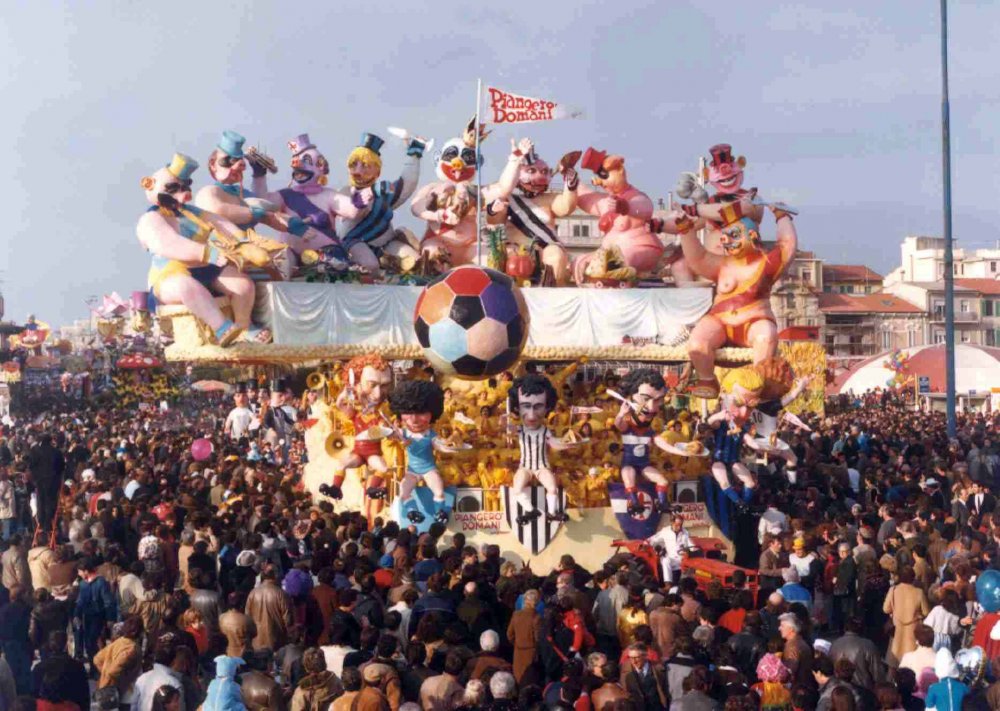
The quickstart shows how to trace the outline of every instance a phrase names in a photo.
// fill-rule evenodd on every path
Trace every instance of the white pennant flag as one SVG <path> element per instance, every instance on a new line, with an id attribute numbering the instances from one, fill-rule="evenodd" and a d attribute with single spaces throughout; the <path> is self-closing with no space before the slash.
<path id="1" fill-rule="evenodd" d="M 495 87 L 487 87 L 488 107 L 489 113 L 483 118 L 487 121 L 496 124 L 504 124 L 551 121 L 559 119 L 578 118 L 583 117 L 583 111 L 571 108 L 557 102 L 545 99 L 517 95 Z"/>

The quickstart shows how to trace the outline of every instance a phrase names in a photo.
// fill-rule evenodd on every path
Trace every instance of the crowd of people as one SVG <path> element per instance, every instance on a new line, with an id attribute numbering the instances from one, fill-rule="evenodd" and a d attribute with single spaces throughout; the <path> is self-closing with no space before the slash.
<path id="1" fill-rule="evenodd" d="M 567 553 L 551 571 L 513 563 L 496 544 L 474 547 L 439 522 L 423 535 L 389 520 L 368 521 L 358 512 L 340 512 L 302 488 L 302 425 L 295 422 L 292 393 L 240 400 L 237 409 L 193 394 L 174 407 L 131 410 L 54 402 L 20 413 L 0 444 L 0 520 L 4 551 L 0 557 L 0 709 L 59 711 L 126 708 L 138 711 L 465 709 L 837 710 L 1000 709 L 1000 647 L 997 618 L 977 605 L 975 580 L 997 564 L 1000 536 L 993 491 L 1000 466 L 995 415 L 961 414 L 957 439 L 948 439 L 942 414 L 918 412 L 891 392 L 876 392 L 852 402 L 833 402 L 826 418 L 804 417 L 812 431 L 788 438 L 799 461 L 795 478 L 749 455 L 756 468 L 760 589 L 755 592 L 740 573 L 728 588 L 683 576 L 669 583 L 628 554 L 612 554 L 599 570 L 586 570 Z M 211 456 L 194 459 L 191 442 L 202 437 L 215 443 Z M 705 427 L 695 416 L 684 427 Z M 681 421 L 668 407 L 663 419 Z"/>

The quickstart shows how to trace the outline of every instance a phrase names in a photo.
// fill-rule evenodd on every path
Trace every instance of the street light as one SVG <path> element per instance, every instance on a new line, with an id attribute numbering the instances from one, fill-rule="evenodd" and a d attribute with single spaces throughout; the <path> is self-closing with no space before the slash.
<path id="1" fill-rule="evenodd" d="M 950 128 L 950 111 L 949 102 L 947 40 L 947 0 L 941 0 L 941 57 L 942 79 L 942 168 L 943 190 L 944 248 L 945 324 L 946 415 L 948 436 L 953 438 L 956 434 L 955 348 L 954 305 L 954 275 L 951 203 Z"/>

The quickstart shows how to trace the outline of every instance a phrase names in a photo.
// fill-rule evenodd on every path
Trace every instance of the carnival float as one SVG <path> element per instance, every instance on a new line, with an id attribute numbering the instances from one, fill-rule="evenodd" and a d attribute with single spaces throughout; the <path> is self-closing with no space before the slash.
<path id="1" fill-rule="evenodd" d="M 506 122 L 488 127 L 475 118 L 433 152 L 433 176 L 421 184 L 422 163 L 435 142 L 395 127 L 388 131 L 406 153 L 402 171 L 394 180 L 383 179 L 381 155 L 393 145 L 367 131 L 337 172 L 305 132 L 288 140 L 288 188 L 270 189 L 279 161 L 253 148 L 235 131 L 225 130 L 207 161 L 208 182 L 196 190 L 198 161 L 180 152 L 140 181 L 148 206 L 137 223 L 137 239 L 152 255 L 147 292 L 149 313 L 173 341 L 164 351 L 168 361 L 241 365 L 272 377 L 304 369 L 308 374 L 305 486 L 340 508 L 361 509 L 425 531 L 436 520 L 465 533 L 471 543 L 490 540 L 544 562 L 564 552 L 602 556 L 613 540 L 646 538 L 677 512 L 700 534 L 733 538 L 747 525 L 741 504 L 755 488 L 752 474 L 739 463 L 742 446 L 794 473 L 794 456 L 777 433 L 799 411 L 821 407 L 825 360 L 817 344 L 779 344 L 769 293 L 794 257 L 798 243 L 791 207 L 767 202 L 742 186 L 744 162 L 725 143 L 712 147 L 704 175 L 682 174 L 677 192 L 689 200 L 656 214 L 649 196 L 629 182 L 625 157 L 592 147 L 567 147 L 552 168 L 529 138 L 510 135 L 507 159 L 485 186 L 481 142 L 499 139 Z M 578 210 L 595 217 L 603 238 L 594 252 L 574 258 L 558 236 L 557 222 Z M 407 205 L 424 230 L 409 231 L 399 221 Z M 706 424 L 692 429 L 693 412 L 701 412 Z M 243 187 L 246 167 L 252 171 L 252 186 Z"/>

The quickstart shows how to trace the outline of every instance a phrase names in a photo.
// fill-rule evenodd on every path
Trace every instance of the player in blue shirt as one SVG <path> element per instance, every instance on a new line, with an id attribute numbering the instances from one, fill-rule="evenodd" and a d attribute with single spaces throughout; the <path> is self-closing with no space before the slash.
<path id="1" fill-rule="evenodd" d="M 414 524 L 424 521 L 424 515 L 416 509 L 412 493 L 421 478 L 433 493 L 435 518 L 444 524 L 448 519 L 448 513 L 445 509 L 445 499 L 444 482 L 437 468 L 434 452 L 442 447 L 437 441 L 432 425 L 442 414 L 444 405 L 443 390 L 436 384 L 430 381 L 415 380 L 402 382 L 393 392 L 389 400 L 390 409 L 402 420 L 403 427 L 397 431 L 397 436 L 401 438 L 406 448 L 407 460 L 406 471 L 400 486 L 400 509 Z"/>

